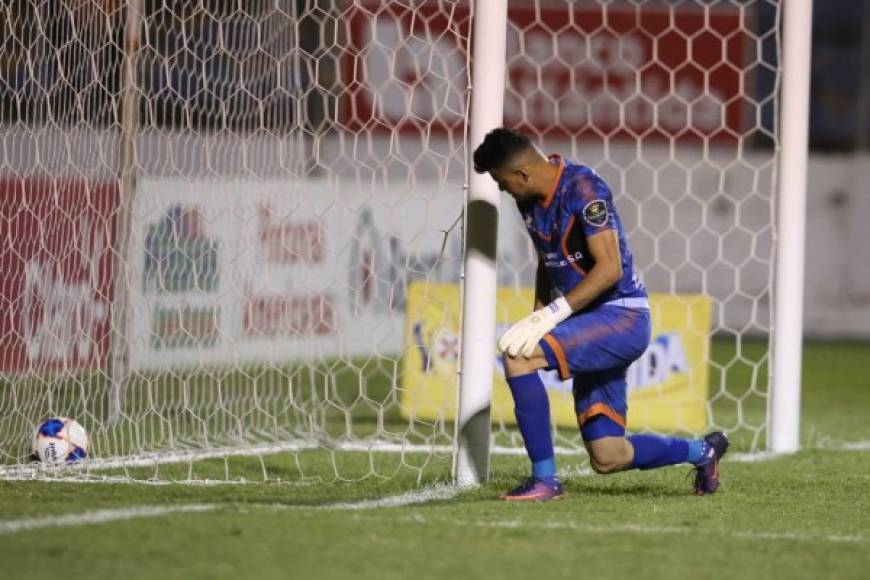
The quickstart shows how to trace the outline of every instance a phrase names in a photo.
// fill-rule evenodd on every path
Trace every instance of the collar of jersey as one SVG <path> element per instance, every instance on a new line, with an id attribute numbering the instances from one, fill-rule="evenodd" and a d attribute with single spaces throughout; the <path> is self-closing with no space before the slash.
<path id="1" fill-rule="evenodd" d="M 564 161 L 560 155 L 556 154 L 548 155 L 548 160 L 552 163 L 558 161 L 559 169 L 555 177 L 550 190 L 543 200 L 538 202 L 545 209 L 549 207 L 558 188 L 564 169 Z"/>

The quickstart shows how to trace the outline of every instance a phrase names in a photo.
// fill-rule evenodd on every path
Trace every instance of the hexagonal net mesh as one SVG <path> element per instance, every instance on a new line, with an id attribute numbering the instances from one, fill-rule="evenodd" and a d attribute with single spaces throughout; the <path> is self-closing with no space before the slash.
<path id="1" fill-rule="evenodd" d="M 465 1 L 257 0 L 246 2 L 159 0 L 9 0 L 0 7 L 0 86 L 3 300 L 0 400 L 0 476 L 195 481 L 334 481 L 405 475 L 418 480 L 449 474 L 454 428 L 464 190 L 467 182 L 471 10 Z M 629 382 L 639 396 L 664 395 L 665 406 L 695 404 L 691 421 L 678 412 L 663 426 L 650 406 L 633 425 L 683 433 L 715 425 L 742 434 L 745 448 L 757 447 L 764 434 L 775 139 L 778 6 L 767 2 L 510 2 L 505 123 L 532 133 L 546 151 L 560 152 L 596 169 L 612 187 L 640 270 L 650 291 L 672 300 L 652 312 L 674 327 L 663 326 Z M 29 467 L 30 435 L 49 416 L 74 416 L 90 433 L 90 459 L 64 468 Z M 522 300 L 533 283 L 536 258 L 519 217 L 505 198 L 499 228 L 499 284 Z M 492 435 L 495 451 L 522 448 L 509 413 L 495 412 Z M 554 425 L 560 450 L 582 450 L 576 426 Z M 665 398 L 686 385 L 688 396 Z"/>
<path id="2" fill-rule="evenodd" d="M 728 431 L 737 449 L 754 450 L 765 443 L 772 267 L 774 245 L 773 198 L 777 142 L 777 88 L 779 80 L 779 4 L 773 1 L 617 2 L 577 3 L 543 2 L 510 4 L 507 44 L 507 89 L 505 95 L 505 124 L 532 132 L 545 153 L 559 153 L 594 168 L 610 186 L 634 256 L 634 263 L 651 295 L 653 332 L 651 348 L 629 369 L 629 431 L 649 430 L 696 434 L 715 428 Z M 502 248 L 501 268 L 515 274 L 512 284 L 529 285 L 537 259 L 525 235 L 519 235 Z M 570 386 L 551 376 L 547 387 L 567 392 L 556 432 L 556 443 L 571 449 L 580 444 L 570 401 Z M 515 433 L 505 439 L 520 444 Z"/>

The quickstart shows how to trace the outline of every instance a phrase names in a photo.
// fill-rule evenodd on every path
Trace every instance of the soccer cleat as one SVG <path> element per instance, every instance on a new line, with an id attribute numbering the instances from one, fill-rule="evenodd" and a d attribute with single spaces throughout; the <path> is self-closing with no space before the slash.
<path id="1" fill-rule="evenodd" d="M 701 463 L 696 466 L 695 470 L 694 493 L 697 495 L 705 495 L 715 493 L 719 486 L 718 464 L 722 457 L 727 451 L 729 444 L 727 436 L 722 432 L 716 432 L 711 433 L 704 437 L 705 447 L 705 456 Z"/>
<path id="2" fill-rule="evenodd" d="M 500 499 L 508 501 L 547 501 L 562 498 L 565 494 L 562 484 L 555 478 L 551 481 L 547 481 L 529 477 L 508 493 L 502 495 Z"/>

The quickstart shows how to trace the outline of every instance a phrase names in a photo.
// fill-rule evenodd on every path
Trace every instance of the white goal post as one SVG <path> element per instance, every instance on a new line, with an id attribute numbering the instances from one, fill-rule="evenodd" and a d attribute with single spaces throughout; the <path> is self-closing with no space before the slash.
<path id="1" fill-rule="evenodd" d="M 806 40 L 812 38 L 812 0 L 789 3 L 785 10 L 783 59 L 781 152 L 779 161 L 778 214 L 775 331 L 773 335 L 773 359 L 769 423 L 768 450 L 777 453 L 795 452 L 800 446 L 800 403 L 801 385 L 806 213 L 811 43 Z"/>
<path id="2" fill-rule="evenodd" d="M 454 480 L 461 486 L 479 484 L 489 474 L 489 455 L 493 369 L 492 346 L 495 342 L 496 260 L 500 196 L 497 185 L 488 177 L 469 170 L 464 254 L 463 299 L 458 411 Z M 473 42 L 473 66 L 470 137 L 472 151 L 475 143 L 481 143 L 489 131 L 502 125 L 505 78 L 507 16 L 508 0 L 475 3 Z"/>
<path id="3" fill-rule="evenodd" d="M 0 6 L 0 255 L 4 276 L 0 289 L 0 478 L 71 478 L 108 480 L 309 482 L 399 478 L 418 483 L 452 477 L 462 485 L 482 482 L 498 454 L 523 454 L 494 343 L 497 335 L 529 302 L 536 259 L 511 201 L 469 167 L 470 153 L 489 129 L 504 124 L 524 129 L 543 147 L 594 167 L 611 185 L 642 275 L 654 296 L 654 343 L 630 373 L 632 427 L 694 434 L 715 426 L 733 433 L 736 448 L 790 451 L 797 447 L 800 341 L 801 278 L 808 54 L 788 38 L 807 34 L 809 3 L 762 0 L 669 2 L 664 0 L 473 2 L 462 0 L 253 0 L 249 2 L 137 0 L 11 0 Z M 90 432 L 90 459 L 61 470 L 32 466 L 29 459 L 31 431 L 48 416 L 73 416 Z M 545 375 L 554 411 L 554 439 L 560 454 L 584 452 L 570 414 L 570 386 Z"/>

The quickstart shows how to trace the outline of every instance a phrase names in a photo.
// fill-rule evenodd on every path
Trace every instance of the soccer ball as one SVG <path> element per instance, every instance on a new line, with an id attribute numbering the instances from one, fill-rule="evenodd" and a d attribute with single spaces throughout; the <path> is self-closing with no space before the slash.
<path id="1" fill-rule="evenodd" d="M 56 417 L 45 420 L 38 428 L 32 439 L 32 458 L 46 464 L 57 465 L 55 464 L 71 463 L 87 457 L 89 444 L 88 436 L 84 428 L 74 419 L 63 417 Z"/>

